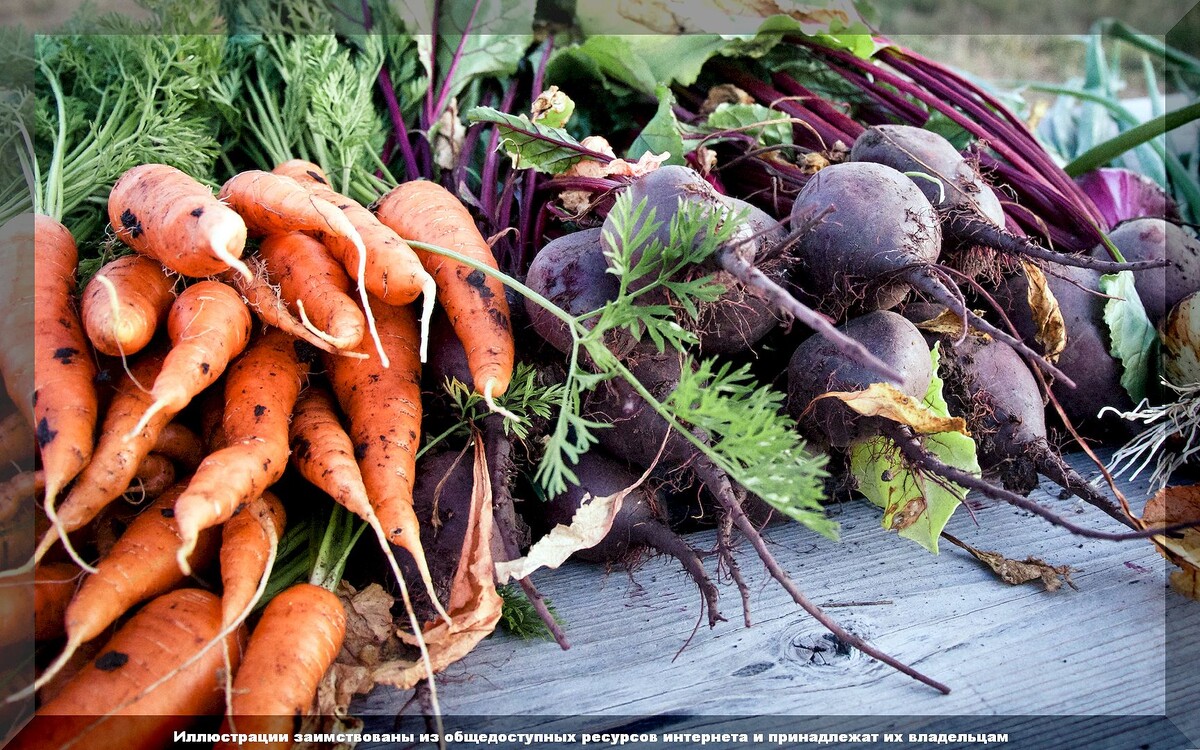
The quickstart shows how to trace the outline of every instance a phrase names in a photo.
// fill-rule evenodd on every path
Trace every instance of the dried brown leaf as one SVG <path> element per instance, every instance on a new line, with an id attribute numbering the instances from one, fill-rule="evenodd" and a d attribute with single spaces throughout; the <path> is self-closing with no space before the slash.
<path id="1" fill-rule="evenodd" d="M 1030 556 L 1023 561 L 1012 560 L 997 552 L 980 550 L 944 532 L 942 536 L 956 545 L 966 550 L 975 558 L 986 565 L 1003 581 L 1011 585 L 1018 585 L 1033 581 L 1041 581 L 1046 591 L 1051 592 L 1057 591 L 1064 582 L 1072 588 L 1077 589 L 1070 576 L 1075 571 L 1068 565 L 1054 566 L 1038 558 Z"/>
<path id="2" fill-rule="evenodd" d="M 921 401 L 902 392 L 889 383 L 875 383 L 863 391 L 831 392 L 823 394 L 815 399 L 836 398 L 863 416 L 882 417 L 910 427 L 919 434 L 933 434 L 945 432 L 955 432 L 970 436 L 966 423 L 962 417 L 940 417 Z"/>
<path id="3" fill-rule="evenodd" d="M 1182 569 L 1171 573 L 1171 585 L 1180 593 L 1200 602 L 1200 529 L 1192 528 L 1172 536 L 1156 536 L 1152 538 L 1162 556 Z M 1200 485 L 1166 487 L 1154 495 L 1143 510 L 1142 520 L 1147 526 L 1170 525 L 1200 519 Z"/>

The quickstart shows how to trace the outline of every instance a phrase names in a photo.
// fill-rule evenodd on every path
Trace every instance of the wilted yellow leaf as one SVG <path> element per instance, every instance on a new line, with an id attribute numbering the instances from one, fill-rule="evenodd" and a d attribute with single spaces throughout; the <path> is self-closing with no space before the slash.
<path id="1" fill-rule="evenodd" d="M 910 427 L 919 434 L 933 434 L 945 432 L 955 432 L 970 436 L 964 418 L 938 415 L 921 401 L 905 394 L 889 383 L 875 383 L 863 391 L 839 392 L 828 392 L 814 399 L 834 398 L 841 401 L 856 412 L 864 416 L 885 418 Z"/>

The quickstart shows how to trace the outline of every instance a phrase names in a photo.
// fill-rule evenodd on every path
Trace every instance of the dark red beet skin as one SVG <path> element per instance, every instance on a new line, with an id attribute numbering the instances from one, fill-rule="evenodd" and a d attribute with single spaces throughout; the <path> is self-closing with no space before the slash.
<path id="1" fill-rule="evenodd" d="M 1146 217 L 1124 222 L 1109 233 L 1109 238 L 1128 261 L 1168 259 L 1168 268 L 1147 269 L 1135 272 L 1135 282 L 1137 290 L 1150 319 L 1157 325 L 1171 308 L 1187 295 L 1200 289 L 1200 241 L 1178 226 L 1162 219 Z M 1108 258 L 1109 254 L 1105 245 L 1099 245 L 1093 251 L 1093 257 Z"/>
<path id="2" fill-rule="evenodd" d="M 857 440 L 877 434 L 879 425 L 878 418 L 863 417 L 855 413 L 837 399 L 829 398 L 813 401 L 827 392 L 863 390 L 880 381 L 877 375 L 849 360 L 820 337 L 810 337 L 795 350 L 788 369 L 788 410 L 800 425 L 802 432 L 811 439 L 835 447 L 845 447 Z M 896 386 L 910 397 L 923 398 L 932 379 L 932 366 L 929 349 L 919 330 L 901 315 L 888 311 L 876 311 L 850 320 L 840 327 L 843 332 L 862 343 L 874 354 L 890 364 L 903 375 L 903 381 Z"/>

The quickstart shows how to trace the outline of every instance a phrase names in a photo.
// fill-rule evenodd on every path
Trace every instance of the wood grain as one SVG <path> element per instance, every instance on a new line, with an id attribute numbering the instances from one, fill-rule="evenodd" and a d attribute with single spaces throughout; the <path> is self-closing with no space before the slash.
<path id="1" fill-rule="evenodd" d="M 1113 542 L 1079 539 L 1027 513 L 970 498 L 975 518 L 960 508 L 946 529 L 969 544 L 1021 560 L 1030 555 L 1078 569 L 1072 578 L 1080 590 L 1043 591 L 1040 583 L 1011 586 L 1002 582 L 964 551 L 944 541 L 938 557 L 879 528 L 879 511 L 861 501 L 829 508 L 843 529 L 841 542 L 825 540 L 795 524 L 774 525 L 766 531 L 773 552 L 806 593 L 818 603 L 860 603 L 829 610 L 845 625 L 893 655 L 953 687 L 950 696 L 941 695 L 855 651 L 840 650 L 820 626 L 805 616 L 767 575 L 747 544 L 741 543 L 739 559 L 752 592 L 753 628 L 743 628 L 737 591 L 727 579 L 719 582 L 726 621 L 711 630 L 703 626 L 676 659 L 700 615 L 700 594 L 673 559 L 654 557 L 632 572 L 570 562 L 559 570 L 535 573 L 535 582 L 564 619 L 573 648 L 565 653 L 549 641 L 520 641 L 498 632 L 439 678 L 440 701 L 446 715 L 551 717 L 557 715 L 653 716 L 662 714 L 844 716 L 1094 715 L 1155 716 L 1166 712 L 1166 600 L 1182 598 L 1166 592 L 1165 563 L 1149 542 Z M 1109 530 L 1121 530 L 1111 519 L 1043 484 L 1034 497 L 1079 522 Z M 395 715 L 409 695 L 379 689 L 354 707 L 362 715 Z M 1175 639 L 1200 632 L 1200 620 L 1172 621 Z M 1145 503 L 1145 485 L 1120 483 L 1136 510 Z M 1175 682 L 1196 696 L 1196 671 L 1180 668 Z M 712 549 L 714 534 L 705 531 L 689 538 L 698 549 Z M 1074 456 L 1071 462 L 1088 476 L 1086 460 Z"/>

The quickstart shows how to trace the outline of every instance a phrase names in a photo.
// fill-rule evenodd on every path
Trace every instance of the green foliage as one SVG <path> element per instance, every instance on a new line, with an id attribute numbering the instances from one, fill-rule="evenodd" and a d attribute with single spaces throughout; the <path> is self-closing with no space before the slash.
<path id="1" fill-rule="evenodd" d="M 153 20 L 138 23 L 118 16 L 77 16 L 60 35 L 36 37 L 34 54 L 38 63 L 36 133 L 37 192 L 39 209 L 62 219 L 83 247 L 96 242 L 105 223 L 94 203 L 102 203 L 115 180 L 132 166 L 150 162 L 167 163 L 202 181 L 213 182 L 213 167 L 219 150 L 216 138 L 218 121 L 207 91 L 222 69 L 223 36 L 211 32 L 220 27 L 217 17 L 203 14 L 204 4 L 158 3 Z"/>
<path id="2" fill-rule="evenodd" d="M 759 104 L 742 104 L 722 103 L 709 115 L 706 125 L 712 132 L 733 131 L 750 135 L 756 138 L 761 145 L 768 146 L 792 143 L 792 126 L 787 115 Z M 720 140 L 719 136 L 715 138 L 708 138 L 705 143 L 710 144 Z"/>
<path id="3" fill-rule="evenodd" d="M 515 584 L 507 584 L 496 588 L 502 599 L 502 605 L 500 625 L 512 635 L 523 640 L 551 640 L 553 636 L 532 605 Z M 556 623 L 562 626 L 563 622 L 549 599 L 542 599 Z"/>
<path id="4" fill-rule="evenodd" d="M 480 0 L 476 3 L 440 3 L 436 57 L 437 69 L 442 76 L 451 75 L 442 84 L 446 101 L 462 94 L 470 83 L 484 77 L 504 77 L 513 75 L 533 40 L 532 23 L 536 8 L 536 0 Z M 450 71 L 457 53 L 457 65 Z"/>
<path id="5" fill-rule="evenodd" d="M 515 415 L 518 419 L 504 418 L 504 431 L 519 440 L 527 439 L 531 420 L 535 418 L 548 419 L 561 397 L 562 385 L 555 383 L 545 385 L 538 382 L 537 371 L 530 363 L 521 362 L 516 364 L 513 376 L 505 393 L 495 399 L 497 405 Z M 490 414 L 482 396 L 457 379 L 447 379 L 443 386 L 450 397 L 459 416 L 458 430 L 464 433 L 468 431 L 470 425 Z"/>
<path id="6" fill-rule="evenodd" d="M 1157 333 L 1147 314 L 1136 290 L 1133 273 L 1128 270 L 1115 274 L 1103 275 L 1100 280 L 1100 292 L 1111 297 L 1105 301 L 1104 320 L 1107 326 L 1111 343 L 1110 353 L 1122 363 L 1121 383 L 1134 402 L 1138 403 L 1145 397 L 1147 388 L 1155 371 Z"/>
<path id="7" fill-rule="evenodd" d="M 512 161 L 515 169 L 533 169 L 538 172 L 558 175 L 585 158 L 587 153 L 583 146 L 563 128 L 553 127 L 530 121 L 528 116 L 506 114 L 489 107 L 475 107 L 466 113 L 467 121 L 473 123 L 479 122 L 494 123 L 497 127 L 500 137 L 498 148 L 503 149 Z"/>
<path id="8" fill-rule="evenodd" d="M 732 479 L 785 515 L 828 537 L 836 538 L 837 524 L 824 516 L 820 502 L 823 498 L 824 456 L 814 456 L 807 451 L 793 420 L 784 413 L 782 393 L 768 386 L 757 384 L 747 365 L 736 368 L 712 359 L 703 360 L 695 367 L 689 358 L 683 366 L 679 384 L 665 404 L 679 421 L 699 429 L 708 439 L 715 463 Z"/>
<path id="9" fill-rule="evenodd" d="M 932 553 L 937 554 L 939 536 L 952 514 L 966 496 L 967 490 L 940 478 L 927 475 L 918 469 L 908 466 L 895 444 L 889 438 L 877 436 L 851 447 L 851 471 L 858 483 L 858 488 L 870 502 L 884 509 L 882 524 L 885 529 L 896 529 L 899 535 L 914 541 Z M 976 445 L 970 437 L 956 432 L 944 432 L 920 437 L 922 445 L 945 464 L 978 475 L 980 471 L 976 454 Z M 943 381 L 937 374 L 941 350 L 936 344 L 931 353 L 935 375 L 922 403 L 938 416 L 950 416 L 942 391 Z"/>
<path id="10" fill-rule="evenodd" d="M 685 151 L 680 125 L 672 109 L 675 102 L 674 96 L 666 85 L 662 85 L 657 88 L 658 106 L 656 113 L 634 140 L 626 155 L 627 160 L 636 161 L 645 153 L 659 154 L 668 153 L 669 157 L 664 164 L 681 165 L 685 163 L 684 157 Z"/>

